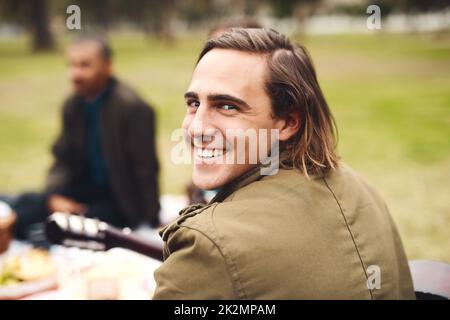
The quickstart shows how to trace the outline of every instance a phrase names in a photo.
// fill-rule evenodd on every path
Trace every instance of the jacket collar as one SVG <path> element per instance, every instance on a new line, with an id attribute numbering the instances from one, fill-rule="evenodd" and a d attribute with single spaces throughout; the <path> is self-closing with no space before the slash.
<path id="1" fill-rule="evenodd" d="M 159 234 L 164 241 L 168 241 L 167 240 L 171 232 L 178 228 L 183 221 L 192 216 L 198 214 L 212 205 L 217 202 L 221 202 L 224 200 L 237 190 L 253 182 L 258 180 L 262 177 L 260 174 L 260 166 L 256 166 L 239 177 L 231 182 L 222 187 L 220 190 L 208 204 L 200 203 L 190 205 L 185 208 L 179 212 L 179 217 L 175 221 L 159 230 Z"/>
<path id="2" fill-rule="evenodd" d="M 262 179 L 265 175 L 260 174 L 264 166 L 260 165 L 256 166 L 234 180 L 230 182 L 223 186 L 212 200 L 207 204 L 211 204 L 215 202 L 221 202 L 228 198 L 231 194 L 240 189 L 251 183 Z M 288 158 L 288 154 L 286 151 L 282 151 L 279 156 L 279 165 L 286 159 Z"/>
<path id="3" fill-rule="evenodd" d="M 232 181 L 223 186 L 219 191 L 208 204 L 211 204 L 217 202 L 221 202 L 223 201 L 236 191 L 253 182 L 261 179 L 262 176 L 260 172 L 262 166 L 258 165 Z"/>

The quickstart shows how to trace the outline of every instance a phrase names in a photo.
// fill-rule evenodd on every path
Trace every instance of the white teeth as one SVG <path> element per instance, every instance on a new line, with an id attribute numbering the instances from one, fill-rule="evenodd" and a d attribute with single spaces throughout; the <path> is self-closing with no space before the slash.
<path id="1" fill-rule="evenodd" d="M 211 158 L 221 156 L 223 155 L 223 150 L 221 149 L 203 149 L 197 148 L 196 151 L 198 157 L 205 158 Z"/>

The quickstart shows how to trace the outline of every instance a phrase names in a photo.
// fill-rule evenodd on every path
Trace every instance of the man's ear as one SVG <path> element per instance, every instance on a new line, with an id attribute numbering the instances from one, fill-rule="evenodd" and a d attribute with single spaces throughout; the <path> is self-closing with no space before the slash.
<path id="1" fill-rule="evenodd" d="M 301 124 L 301 118 L 299 112 L 294 112 L 292 113 L 287 115 L 284 119 L 280 119 L 279 128 L 279 140 L 282 141 L 287 141 L 299 131 Z"/>

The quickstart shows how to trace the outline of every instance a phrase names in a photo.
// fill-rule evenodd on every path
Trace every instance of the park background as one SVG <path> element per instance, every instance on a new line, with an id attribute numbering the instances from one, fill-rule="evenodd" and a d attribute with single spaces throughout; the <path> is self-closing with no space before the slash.
<path id="1" fill-rule="evenodd" d="M 183 95 L 189 83 L 194 64 L 210 28 L 219 23 L 249 17 L 256 19 L 266 27 L 273 27 L 307 46 L 313 58 L 323 90 L 337 121 L 339 132 L 339 153 L 345 161 L 366 176 L 384 197 L 399 228 L 409 259 L 432 259 L 450 262 L 450 7 L 448 1 L 366 1 L 362 0 L 318 1 L 238 1 L 234 0 L 170 1 L 124 1 L 112 0 L 90 1 L 0 0 L 0 193 L 14 193 L 42 189 L 51 160 L 50 147 L 59 132 L 61 103 L 71 91 L 64 54 L 65 46 L 80 33 L 92 31 L 106 33 L 114 50 L 114 63 L 117 76 L 135 89 L 157 112 L 157 139 L 161 171 L 161 194 L 183 194 L 190 179 L 190 166 L 176 165 L 170 161 L 170 150 L 176 143 L 170 139 L 172 131 L 180 126 L 185 110 Z M 66 7 L 76 3 L 81 9 L 81 30 L 67 30 L 66 25 Z M 366 23 L 368 16 L 366 8 L 375 3 L 381 8 L 381 30 L 368 30 Z"/>

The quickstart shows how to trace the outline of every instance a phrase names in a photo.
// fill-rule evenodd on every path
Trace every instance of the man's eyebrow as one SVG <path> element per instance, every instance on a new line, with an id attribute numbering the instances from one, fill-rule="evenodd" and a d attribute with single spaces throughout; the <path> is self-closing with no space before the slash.
<path id="1" fill-rule="evenodd" d="M 213 102 L 220 101 L 228 101 L 233 102 L 239 105 L 245 109 L 250 109 L 250 106 L 243 100 L 234 96 L 226 94 L 209 94 L 207 97 L 208 100 Z M 191 98 L 195 99 L 199 99 L 198 94 L 192 91 L 189 91 L 184 94 L 184 98 L 186 99 Z"/>
<path id="2" fill-rule="evenodd" d="M 233 102 L 241 106 L 246 109 L 250 109 L 250 106 L 243 100 L 239 98 L 226 94 L 209 94 L 208 96 L 208 100 L 213 101 L 228 101 Z"/>
<path id="3" fill-rule="evenodd" d="M 184 96 L 185 99 L 189 98 L 193 98 L 198 99 L 198 94 L 194 92 L 190 91 L 189 91 L 185 93 Z"/>

